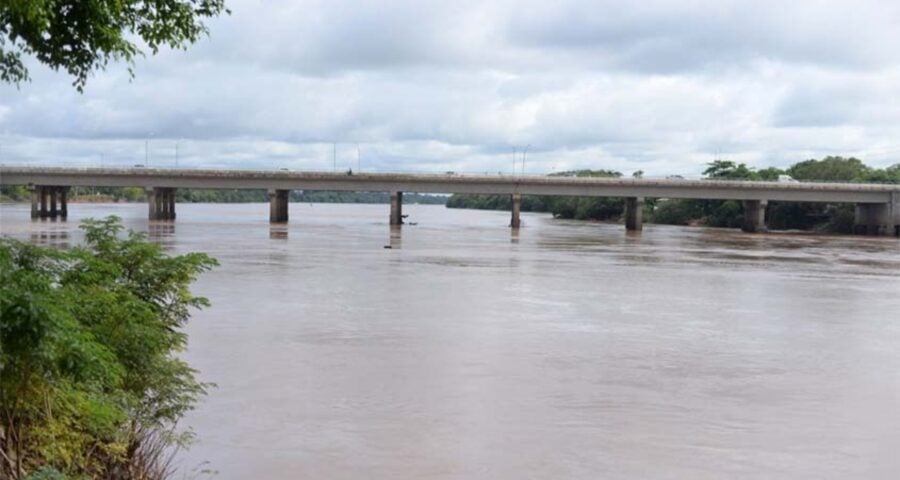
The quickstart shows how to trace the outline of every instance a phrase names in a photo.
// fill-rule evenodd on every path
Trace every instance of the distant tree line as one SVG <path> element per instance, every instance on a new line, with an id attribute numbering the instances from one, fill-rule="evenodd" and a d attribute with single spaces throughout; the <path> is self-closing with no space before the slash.
<path id="1" fill-rule="evenodd" d="M 176 201 L 182 203 L 248 203 L 268 201 L 267 191 L 259 189 L 177 189 L 176 194 Z M 390 194 L 386 192 L 307 191 L 295 191 L 291 192 L 290 198 L 291 202 L 320 203 L 390 203 Z M 147 198 L 144 189 L 136 187 L 73 187 L 69 193 L 70 201 L 101 202 L 134 202 L 143 201 Z M 5 186 L 0 189 L 0 201 L 28 201 L 31 195 L 24 186 Z M 405 193 L 403 203 L 434 204 L 444 204 L 448 200 L 446 196 L 411 193 Z"/>
<path id="2" fill-rule="evenodd" d="M 777 181 L 782 174 L 799 181 L 894 183 L 900 184 L 900 163 L 884 169 L 868 167 L 860 159 L 829 156 L 820 160 L 813 159 L 797 163 L 786 169 L 772 167 L 756 170 L 744 164 L 726 160 L 713 161 L 703 173 L 704 178 L 720 180 Z M 662 224 L 686 225 L 691 224 L 733 228 L 741 225 L 743 218 L 743 207 L 740 201 L 677 199 L 645 199 L 644 216 L 647 221 Z M 767 221 L 770 229 L 786 229 L 817 230 L 847 233 L 852 231 L 855 205 L 794 202 L 768 202 Z M 618 221 L 624 212 L 624 198 L 607 197 L 523 196 L 522 211 L 551 213 L 555 218 L 606 221 Z M 510 195 L 482 195 L 454 194 L 447 200 L 447 207 L 504 210 L 511 209 Z M 622 173 L 608 170 L 580 170 L 554 174 L 559 176 L 594 177 L 621 177 Z"/>

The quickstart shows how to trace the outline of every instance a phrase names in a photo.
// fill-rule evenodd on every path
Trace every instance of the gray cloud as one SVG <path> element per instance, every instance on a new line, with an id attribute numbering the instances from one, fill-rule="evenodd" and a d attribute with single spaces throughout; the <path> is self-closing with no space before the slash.
<path id="1" fill-rule="evenodd" d="M 32 63 L 33 82 L 22 87 L 0 86 L 0 162 L 81 163 L 141 163 L 147 143 L 161 161 L 174 159 L 174 142 L 180 138 L 183 165 L 240 168 L 255 167 L 332 169 L 332 143 L 339 142 L 340 163 L 354 164 L 358 142 L 367 168 L 383 170 L 455 171 L 509 171 L 512 147 L 530 145 L 529 172 L 544 172 L 566 168 L 642 169 L 651 174 L 698 173 L 714 156 L 725 156 L 758 165 L 784 164 L 823 154 L 870 154 L 872 164 L 887 165 L 899 161 L 900 72 L 898 8 L 890 1 L 823 4 L 819 2 L 506 2 L 311 2 L 231 0 L 232 16 L 210 21 L 211 35 L 186 52 L 165 52 L 138 62 L 136 79 L 130 81 L 121 65 L 92 77 L 83 96 L 74 91 L 68 78 Z"/>

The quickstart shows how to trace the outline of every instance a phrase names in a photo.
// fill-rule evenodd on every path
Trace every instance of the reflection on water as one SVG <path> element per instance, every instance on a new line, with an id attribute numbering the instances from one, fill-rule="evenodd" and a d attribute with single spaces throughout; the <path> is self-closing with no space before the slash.
<path id="1" fill-rule="evenodd" d="M 33 243 L 41 245 L 50 245 L 62 248 L 69 248 L 70 244 L 66 241 L 69 239 L 69 232 L 66 230 L 51 230 L 41 229 L 40 231 L 32 232 L 29 237 L 30 241 Z"/>
<path id="2" fill-rule="evenodd" d="M 280 223 L 270 225 L 269 239 L 288 239 L 288 230 L 286 225 Z"/>
<path id="3" fill-rule="evenodd" d="M 291 223 L 275 228 L 268 225 L 268 205 L 181 205 L 173 228 L 150 234 L 172 252 L 207 251 L 222 265 L 201 278 L 195 290 L 211 299 L 213 307 L 197 314 L 189 327 L 189 361 L 218 386 L 187 421 L 198 435 L 198 444 L 181 458 L 188 467 L 207 461 L 224 478 L 459 478 L 766 478 L 789 479 L 897 478 L 900 441 L 900 243 L 896 239 L 785 234 L 744 235 L 738 231 L 646 225 L 641 235 L 627 235 L 623 226 L 558 220 L 523 213 L 528 227 L 510 232 L 507 212 L 460 211 L 431 206 L 405 205 L 419 225 L 389 229 L 387 205 L 291 205 Z M 26 206 L 0 206 L 2 233 L 48 244 L 79 243 L 78 218 L 116 213 L 134 230 L 154 232 L 143 205 L 74 205 L 68 223 L 30 222 Z"/>
<path id="4" fill-rule="evenodd" d="M 153 240 L 162 241 L 175 235 L 175 222 L 171 221 L 148 221 L 148 237 Z"/>
<path id="5" fill-rule="evenodd" d="M 394 225 L 389 227 L 389 242 L 388 246 L 392 249 L 400 249 L 402 246 L 402 235 L 403 227 Z"/>

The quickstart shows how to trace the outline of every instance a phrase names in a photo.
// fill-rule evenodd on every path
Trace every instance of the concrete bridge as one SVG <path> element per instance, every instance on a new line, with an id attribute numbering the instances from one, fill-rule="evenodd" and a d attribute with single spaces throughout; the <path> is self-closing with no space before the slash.
<path id="1" fill-rule="evenodd" d="M 642 229 L 641 211 L 644 198 L 664 198 L 742 200 L 744 208 L 743 230 L 749 232 L 765 231 L 765 210 L 768 201 L 847 203 L 856 203 L 856 231 L 863 234 L 900 236 L 900 185 L 830 183 L 801 183 L 658 179 L 575 177 L 431 174 L 345 173 L 286 171 L 200 170 L 131 168 L 69 168 L 0 166 L 0 185 L 26 185 L 32 190 L 32 218 L 64 218 L 67 214 L 67 189 L 72 186 L 141 187 L 146 188 L 150 220 L 175 220 L 175 190 L 179 188 L 204 189 L 268 189 L 270 202 L 270 222 L 288 222 L 288 199 L 290 190 L 379 191 L 391 192 L 390 225 L 402 225 L 402 192 L 440 193 L 504 194 L 512 197 L 511 227 L 520 227 L 521 195 L 622 197 L 626 199 L 625 228 L 633 231 Z"/>

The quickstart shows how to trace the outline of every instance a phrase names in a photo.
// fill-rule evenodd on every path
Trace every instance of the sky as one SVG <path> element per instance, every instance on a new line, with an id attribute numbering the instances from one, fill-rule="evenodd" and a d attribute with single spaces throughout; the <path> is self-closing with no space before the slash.
<path id="1" fill-rule="evenodd" d="M 20 86 L 0 85 L 0 163 L 46 165 L 208 168 L 326 170 L 538 174 L 585 168 L 645 172 L 645 176 L 699 176 L 709 161 L 729 158 L 758 168 L 787 165 L 828 155 L 853 155 L 878 168 L 900 163 L 900 2 L 892 1 L 538 1 L 364 1 L 226 0 L 233 14 L 208 21 L 210 35 L 184 51 L 165 51 L 137 60 L 133 80 L 121 64 L 91 76 L 83 93 L 76 92 L 70 78 L 30 60 L 31 81 Z"/>

